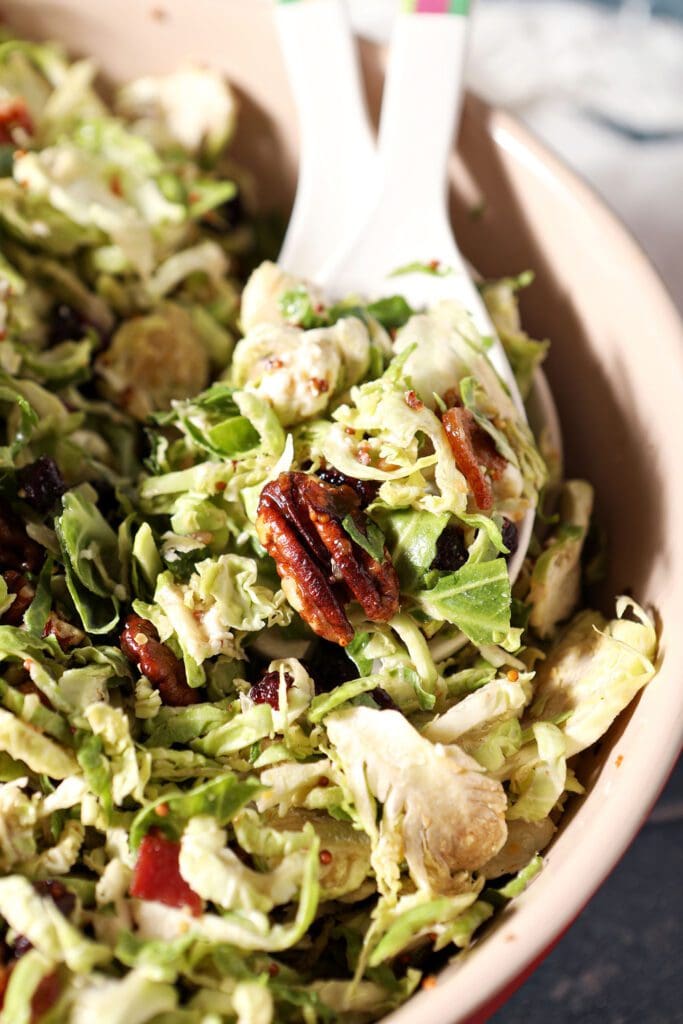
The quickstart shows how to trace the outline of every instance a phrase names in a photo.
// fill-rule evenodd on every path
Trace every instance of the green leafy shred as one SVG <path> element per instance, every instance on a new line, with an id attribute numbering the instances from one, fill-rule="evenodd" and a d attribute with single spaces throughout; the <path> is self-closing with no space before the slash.
<path id="1" fill-rule="evenodd" d="M 372 521 L 368 520 L 364 532 L 359 528 L 351 514 L 347 514 L 342 521 L 342 526 L 351 539 L 361 548 L 374 559 L 380 562 L 384 561 L 384 536 L 380 528 Z"/>
<path id="2" fill-rule="evenodd" d="M 390 276 L 394 277 L 408 274 L 421 273 L 433 276 L 443 277 L 448 276 L 457 272 L 450 266 L 444 264 L 437 260 L 427 262 L 421 261 L 412 261 L 393 270 Z"/>

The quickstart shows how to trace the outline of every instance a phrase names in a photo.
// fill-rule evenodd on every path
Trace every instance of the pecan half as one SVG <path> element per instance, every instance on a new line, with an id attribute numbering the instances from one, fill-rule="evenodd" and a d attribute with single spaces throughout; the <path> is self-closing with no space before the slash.
<path id="1" fill-rule="evenodd" d="M 185 706 L 199 702 L 198 691 L 188 685 L 183 664 L 165 644 L 161 643 L 156 629 L 151 622 L 131 613 L 126 619 L 120 638 L 120 648 L 130 661 L 136 664 L 139 669 L 159 691 L 163 702 L 171 706 Z"/>
<path id="2" fill-rule="evenodd" d="M 366 534 L 367 520 L 361 509 L 359 495 L 346 484 L 335 486 L 303 472 L 284 473 L 264 487 L 260 497 L 256 527 L 260 542 L 274 559 L 288 600 L 317 634 L 344 647 L 352 640 L 354 632 L 344 607 L 352 599 L 357 600 L 370 621 L 386 622 L 398 611 L 399 589 L 398 579 L 386 548 L 381 563 L 352 540 L 341 524 L 345 517 L 350 516 L 359 532 Z"/>
<path id="3" fill-rule="evenodd" d="M 491 437 L 476 422 L 471 412 L 465 408 L 454 406 L 443 413 L 442 421 L 457 467 L 466 479 L 477 506 L 483 511 L 487 511 L 493 506 L 493 490 L 491 481 L 499 478 L 507 464 L 506 460 L 499 454 Z"/>

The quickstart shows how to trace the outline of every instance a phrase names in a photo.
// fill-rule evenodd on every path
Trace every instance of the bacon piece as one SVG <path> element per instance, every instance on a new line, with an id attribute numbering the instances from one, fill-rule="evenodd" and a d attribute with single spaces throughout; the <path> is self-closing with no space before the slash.
<path id="1" fill-rule="evenodd" d="M 142 839 L 129 891 L 131 896 L 145 900 L 157 901 L 176 908 L 187 907 L 194 916 L 198 916 L 202 913 L 203 905 L 201 898 L 188 884 L 181 875 L 179 865 L 180 843 L 169 839 L 156 829 Z"/>
<path id="2" fill-rule="evenodd" d="M 0 144 L 15 144 L 13 135 L 15 128 L 22 128 L 27 135 L 33 135 L 34 131 L 33 121 L 24 100 L 20 96 L 0 102 Z"/>
<path id="3" fill-rule="evenodd" d="M 159 691 L 163 702 L 171 706 L 187 706 L 198 702 L 199 698 L 198 691 L 188 685 L 183 664 L 165 644 L 161 643 L 156 629 L 152 623 L 136 615 L 132 614 L 127 617 L 120 638 L 121 649 L 128 659 L 135 664 L 139 669 Z"/>
<path id="4" fill-rule="evenodd" d="M 57 1000 L 61 992 L 62 986 L 58 971 L 54 971 L 42 978 L 32 998 L 31 1005 L 31 1024 L 37 1024 L 53 1006 Z"/>
<path id="5" fill-rule="evenodd" d="M 404 399 L 408 407 L 414 410 L 418 411 L 424 408 L 424 404 L 414 390 L 411 389 L 405 392 Z"/>
<path id="6" fill-rule="evenodd" d="M 493 504 L 493 490 L 491 481 L 499 478 L 507 465 L 506 461 L 496 450 L 493 440 L 476 422 L 471 412 L 461 407 L 456 406 L 445 411 L 442 418 L 443 425 L 458 468 L 465 477 L 478 508 L 483 511 L 489 511 Z"/>

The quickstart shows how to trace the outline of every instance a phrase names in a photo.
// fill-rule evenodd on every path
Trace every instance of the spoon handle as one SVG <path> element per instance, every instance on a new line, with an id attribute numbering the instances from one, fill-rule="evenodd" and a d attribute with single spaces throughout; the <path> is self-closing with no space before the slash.
<path id="1" fill-rule="evenodd" d="M 359 62 L 345 4 L 340 0 L 281 0 L 276 7 L 276 20 L 289 79 L 298 115 L 301 142 L 299 176 L 295 204 L 279 260 L 284 268 L 303 276 L 315 278 L 320 267 L 334 251 L 345 244 L 366 216 L 374 198 L 377 173 L 376 148 L 367 112 Z"/>
<path id="2" fill-rule="evenodd" d="M 445 216 L 447 167 L 462 101 L 462 87 L 469 21 L 466 0 L 409 0 L 396 18 L 389 52 L 383 98 L 379 136 L 379 150 L 382 169 L 382 187 L 404 193 L 393 197 L 388 201 L 420 208 L 421 217 Z"/>

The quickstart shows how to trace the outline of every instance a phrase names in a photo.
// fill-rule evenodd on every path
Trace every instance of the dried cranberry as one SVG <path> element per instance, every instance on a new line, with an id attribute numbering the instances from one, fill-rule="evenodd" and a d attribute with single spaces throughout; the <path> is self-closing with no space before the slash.
<path id="1" fill-rule="evenodd" d="M 78 311 L 64 302 L 54 306 L 52 313 L 48 341 L 50 345 L 55 345 L 65 341 L 81 340 L 86 334 L 90 323 Z"/>
<path id="2" fill-rule="evenodd" d="M 49 896 L 57 908 L 65 917 L 69 917 L 73 913 L 76 903 L 76 897 L 63 883 L 58 880 L 44 880 L 36 882 L 34 886 L 37 892 L 43 897 Z"/>
<path id="3" fill-rule="evenodd" d="M 468 554 L 462 531 L 455 526 L 449 525 L 443 530 L 436 543 L 436 553 L 430 567 L 439 571 L 452 572 L 457 571 L 467 562 Z"/>
<path id="4" fill-rule="evenodd" d="M 371 691 L 371 695 L 377 705 L 383 710 L 399 710 L 395 702 L 387 691 L 380 687 L 376 687 Z"/>
<path id="5" fill-rule="evenodd" d="M 11 948 L 12 954 L 16 960 L 20 958 L 33 948 L 32 944 L 26 936 L 19 934 L 12 944 Z"/>
<path id="6" fill-rule="evenodd" d="M 50 897 L 59 911 L 66 917 L 70 916 L 75 908 L 76 900 L 74 894 L 65 887 L 63 883 L 57 880 L 43 880 L 34 883 L 35 890 L 41 897 Z M 29 939 L 23 935 L 18 935 L 12 945 L 12 954 L 18 960 L 33 947 Z"/>
<path id="7" fill-rule="evenodd" d="M 267 703 L 275 710 L 279 710 L 279 697 L 280 673 L 276 671 L 271 671 L 264 674 L 262 678 L 249 689 L 248 694 L 249 698 L 256 704 L 262 704 Z M 293 678 L 289 673 L 285 673 L 284 677 L 287 688 L 291 686 L 293 682 Z"/>
<path id="8" fill-rule="evenodd" d="M 38 572 L 44 560 L 45 552 L 43 548 L 28 536 L 22 522 L 8 507 L 0 508 L 0 567 L 18 571 Z"/>
<path id="9" fill-rule="evenodd" d="M 370 480 L 364 481 L 348 476 L 333 466 L 327 465 L 320 468 L 316 474 L 319 478 L 334 486 L 340 486 L 345 485 L 351 487 L 359 497 L 362 507 L 366 507 L 374 501 L 379 489 L 379 482 Z"/>
<path id="10" fill-rule="evenodd" d="M 503 542 L 508 549 L 508 553 L 505 557 L 506 561 L 510 560 L 517 550 L 518 546 L 518 529 L 516 524 L 511 520 L 504 518 L 502 528 L 502 536 Z"/>
<path id="11" fill-rule="evenodd" d="M 19 496 L 39 512 L 46 513 L 53 509 L 56 503 L 66 490 L 66 485 L 57 464 L 51 456 L 42 455 L 35 461 L 21 468 L 17 475 L 19 490 Z"/>
<path id="12" fill-rule="evenodd" d="M 358 671 L 354 663 L 341 647 L 336 644 L 321 638 L 316 643 L 312 651 L 304 661 L 305 668 L 314 681 L 317 693 L 328 692 L 345 682 L 358 677 Z"/>
<path id="13" fill-rule="evenodd" d="M 215 234 L 220 235 L 234 230 L 244 222 L 246 212 L 239 190 L 233 197 L 205 214 L 201 220 L 201 226 Z"/>

